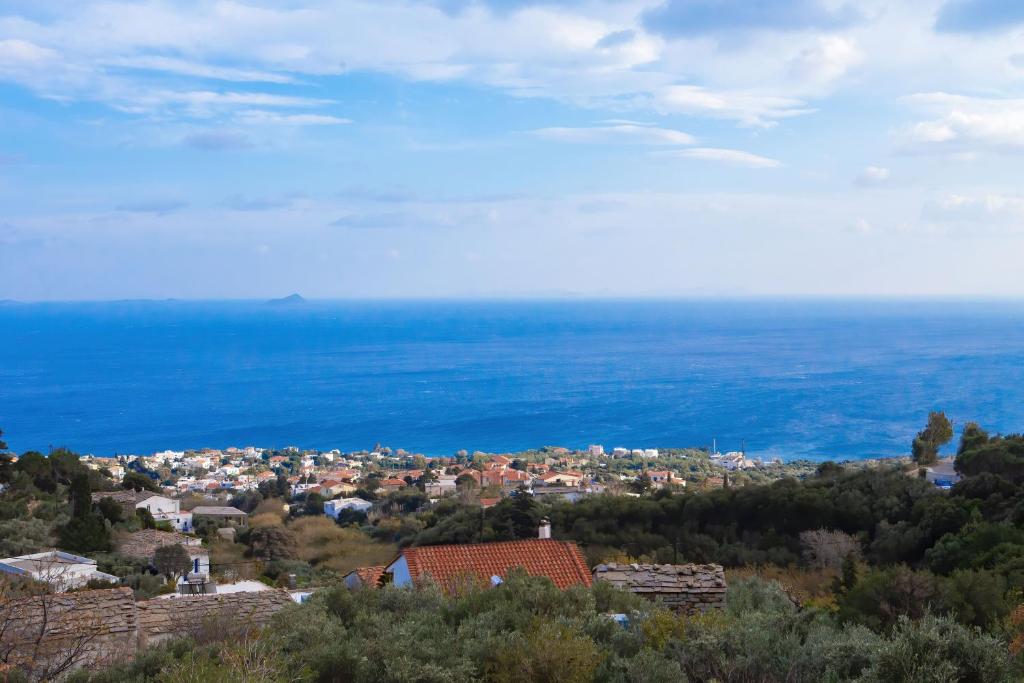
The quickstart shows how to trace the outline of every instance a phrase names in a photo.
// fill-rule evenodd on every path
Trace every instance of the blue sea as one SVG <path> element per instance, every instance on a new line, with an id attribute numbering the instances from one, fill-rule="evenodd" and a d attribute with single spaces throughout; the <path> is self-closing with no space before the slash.
<path id="1" fill-rule="evenodd" d="M 0 428 L 15 451 L 62 446 L 97 455 L 206 447 L 246 446 L 365 449 L 379 443 L 429 455 L 446 455 L 461 449 L 507 452 L 545 445 L 627 447 L 717 446 L 764 457 L 852 459 L 905 454 L 930 410 L 944 409 L 957 426 L 974 419 L 994 432 L 1024 430 L 1024 304 L 1018 302 L 790 300 L 701 301 L 411 302 L 316 302 L 276 306 L 261 302 L 147 302 L 0 304 Z"/>

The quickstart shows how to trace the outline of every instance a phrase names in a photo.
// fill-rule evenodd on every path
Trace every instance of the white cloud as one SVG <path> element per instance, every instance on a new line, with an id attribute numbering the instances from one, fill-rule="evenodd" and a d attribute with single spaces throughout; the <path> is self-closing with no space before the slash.
<path id="1" fill-rule="evenodd" d="M 863 218 L 858 218 L 848 227 L 849 231 L 858 234 L 864 235 L 872 233 L 874 229 L 873 225 L 867 220 Z"/>
<path id="2" fill-rule="evenodd" d="M 750 92 L 728 91 L 716 91 L 703 87 L 691 85 L 674 85 L 661 88 L 654 96 L 654 108 L 667 113 L 676 113 L 735 120 L 747 126 L 771 127 L 777 124 L 778 120 L 811 113 L 813 109 L 808 108 L 802 100 Z"/>
<path id="3" fill-rule="evenodd" d="M 538 137 L 561 142 L 591 144 L 598 143 L 631 143 L 647 145 L 689 145 L 695 142 L 694 137 L 682 131 L 630 123 L 620 123 L 615 125 L 590 127 L 557 127 L 543 128 L 531 132 Z"/>
<path id="4" fill-rule="evenodd" d="M 676 150 L 654 153 L 658 156 L 683 158 L 721 163 L 736 166 L 757 169 L 775 168 L 781 166 L 781 161 L 739 150 L 715 148 L 691 148 L 689 149 Z"/>
<path id="5" fill-rule="evenodd" d="M 873 187 L 883 185 L 889 180 L 891 174 L 888 168 L 873 166 L 866 166 L 858 175 L 854 181 L 857 186 L 864 187 Z"/>
<path id="6" fill-rule="evenodd" d="M 236 117 L 239 121 L 250 124 L 287 125 L 298 126 L 321 125 L 344 125 L 353 123 L 351 119 L 321 114 L 284 114 L 262 110 L 245 110 L 237 113 Z"/>
<path id="7" fill-rule="evenodd" d="M 929 200 L 923 205 L 922 218 L 926 221 L 941 224 L 979 229 L 994 228 L 1008 229 L 1017 232 L 1024 231 L 1024 197 L 989 193 L 976 195 L 949 194 Z"/>
<path id="8" fill-rule="evenodd" d="M 225 67 L 159 55 L 141 55 L 143 56 L 114 57 L 102 63 L 106 66 L 117 67 L 126 69 L 147 70 L 192 76 L 208 79 L 236 82 L 293 83 L 295 79 L 287 74 L 266 71 Z"/>
<path id="9" fill-rule="evenodd" d="M 850 69 L 863 61 L 864 56 L 854 40 L 845 37 L 830 35 L 819 37 L 815 44 L 801 51 L 791 62 L 791 69 L 794 76 L 808 85 L 820 86 L 831 83 L 845 74 Z"/>
<path id="10" fill-rule="evenodd" d="M 912 152 L 972 153 L 982 152 L 1024 153 L 1024 99 L 974 97 L 938 92 L 913 95 L 905 99 L 912 106 L 932 117 L 911 124 L 900 131 L 898 139 L 904 150 Z"/>
<path id="11" fill-rule="evenodd" d="M 57 51 L 37 45 L 29 41 L 17 39 L 0 40 L 0 69 L 21 66 L 37 67 L 51 63 L 59 59 L 60 55 Z"/>

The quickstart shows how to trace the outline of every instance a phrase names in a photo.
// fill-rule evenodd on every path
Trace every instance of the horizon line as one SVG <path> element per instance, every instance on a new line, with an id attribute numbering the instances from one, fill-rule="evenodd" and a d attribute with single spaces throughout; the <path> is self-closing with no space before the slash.
<path id="1" fill-rule="evenodd" d="M 637 295 L 587 294 L 564 293 L 547 295 L 511 294 L 423 296 L 342 296 L 326 297 L 297 295 L 302 299 L 291 305 L 300 306 L 304 303 L 359 303 L 363 302 L 400 303 L 485 302 L 505 303 L 524 302 L 687 302 L 794 301 L 903 302 L 979 302 L 1024 303 L 1024 294 L 848 294 L 836 293 L 814 294 L 659 294 Z M 22 299 L 0 298 L 0 306 L 55 304 L 171 303 L 278 303 L 297 294 L 292 293 L 281 296 L 220 297 L 216 296 L 188 297 L 132 297 L 65 299 Z"/>

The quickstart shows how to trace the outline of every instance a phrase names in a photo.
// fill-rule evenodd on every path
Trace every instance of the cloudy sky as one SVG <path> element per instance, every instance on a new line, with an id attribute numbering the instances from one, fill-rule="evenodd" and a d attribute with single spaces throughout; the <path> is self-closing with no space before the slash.
<path id="1" fill-rule="evenodd" d="M 0 297 L 25 300 L 145 297 L 266 297 L 297 291 L 309 297 L 853 295 L 1024 296 L 1024 4 L 1016 0 L 170 0 L 165 1 L 3 0 L 0 14 Z"/>

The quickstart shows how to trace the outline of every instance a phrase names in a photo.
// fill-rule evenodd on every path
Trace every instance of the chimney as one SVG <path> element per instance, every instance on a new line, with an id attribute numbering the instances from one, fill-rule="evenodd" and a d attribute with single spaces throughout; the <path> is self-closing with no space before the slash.
<path id="1" fill-rule="evenodd" d="M 551 539 L 551 524 L 549 519 L 545 517 L 540 520 L 539 532 L 538 535 L 539 539 Z"/>

